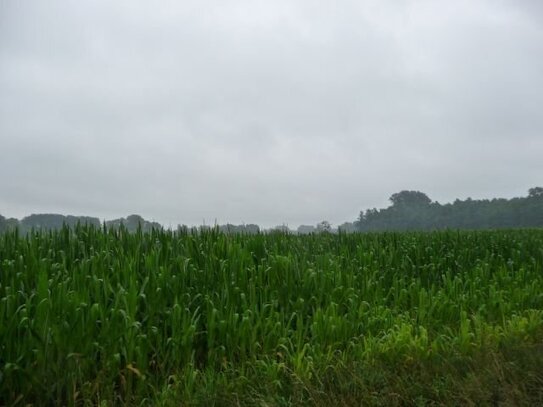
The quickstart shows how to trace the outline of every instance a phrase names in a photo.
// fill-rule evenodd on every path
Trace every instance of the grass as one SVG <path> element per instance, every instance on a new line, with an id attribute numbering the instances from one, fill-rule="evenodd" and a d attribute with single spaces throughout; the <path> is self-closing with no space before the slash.
<path id="1" fill-rule="evenodd" d="M 225 235 L 213 230 L 198 233 L 162 231 L 131 234 L 124 230 L 106 230 L 83 226 L 51 232 L 35 232 L 21 237 L 16 231 L 0 235 L 0 405 L 255 405 L 534 405 L 543 403 L 543 230 L 411 233 L 289 235 L 285 234 Z"/>

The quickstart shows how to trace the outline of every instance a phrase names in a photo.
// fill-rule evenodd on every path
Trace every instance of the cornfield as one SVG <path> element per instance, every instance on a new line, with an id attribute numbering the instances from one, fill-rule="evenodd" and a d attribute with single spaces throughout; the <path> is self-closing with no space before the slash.
<path id="1" fill-rule="evenodd" d="M 543 230 L 449 231 L 422 233 L 327 234 L 300 236 L 278 233 L 252 235 L 225 235 L 216 230 L 196 232 L 154 230 L 147 233 L 80 226 L 53 231 L 37 231 L 21 236 L 16 230 L 0 236 L 0 405 L 310 405 L 521 404 L 543 404 Z"/>

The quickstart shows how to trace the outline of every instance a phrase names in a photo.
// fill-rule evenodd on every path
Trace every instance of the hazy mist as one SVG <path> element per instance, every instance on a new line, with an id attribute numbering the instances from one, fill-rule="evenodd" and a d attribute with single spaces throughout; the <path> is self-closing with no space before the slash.
<path id="1" fill-rule="evenodd" d="M 514 1 L 218 1 L 5 1 L 0 3 L 0 215 L 20 217 L 33 213 L 52 212 L 113 218 L 135 213 L 166 224 L 235 223 L 257 223 L 264 226 L 310 224 L 326 219 L 335 224 L 356 218 L 361 209 L 385 206 L 390 195 L 403 189 L 421 190 L 439 202 L 468 197 L 508 197 L 525 195 L 528 188 L 543 182 L 543 1 Z"/>

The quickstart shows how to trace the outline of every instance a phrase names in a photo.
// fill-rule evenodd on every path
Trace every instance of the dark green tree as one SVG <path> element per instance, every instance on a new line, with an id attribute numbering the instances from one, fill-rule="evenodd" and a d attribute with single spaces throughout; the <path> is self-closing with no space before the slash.
<path id="1" fill-rule="evenodd" d="M 539 198 L 543 197 L 543 187 L 535 187 L 529 189 L 529 194 L 528 196 L 532 198 Z"/>
<path id="2" fill-rule="evenodd" d="M 431 203 L 431 199 L 425 194 L 419 191 L 409 191 L 405 190 L 398 193 L 393 194 L 389 199 L 393 206 L 400 207 L 417 207 L 426 206 Z"/>
<path id="3" fill-rule="evenodd" d="M 358 231 L 397 230 L 428 230 L 449 228 L 464 229 L 533 227 L 543 227 L 543 187 L 534 187 L 529 190 L 527 197 L 522 197 L 509 199 L 475 200 L 469 198 L 462 200 L 457 199 L 452 203 L 442 205 L 437 202 L 432 203 L 426 194 L 418 191 L 402 191 L 391 196 L 390 200 L 392 205 L 384 209 L 372 209 L 361 213 L 356 224 Z"/>

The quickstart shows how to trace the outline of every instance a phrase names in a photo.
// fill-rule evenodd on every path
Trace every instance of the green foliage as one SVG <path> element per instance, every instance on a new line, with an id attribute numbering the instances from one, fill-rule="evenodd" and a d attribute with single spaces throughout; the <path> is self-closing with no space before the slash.
<path id="1" fill-rule="evenodd" d="M 149 232 L 155 229 L 161 229 L 162 226 L 156 222 L 151 222 L 147 221 L 139 215 L 134 214 L 129 216 L 126 218 L 121 218 L 113 220 L 106 221 L 106 226 L 109 228 L 117 228 L 124 227 L 128 232 L 134 233 L 141 229 L 144 232 Z"/>
<path id="2" fill-rule="evenodd" d="M 543 187 L 535 187 L 529 189 L 529 197 L 534 198 L 543 198 Z"/>
<path id="3" fill-rule="evenodd" d="M 19 228 L 21 233 L 27 233 L 34 229 L 39 230 L 48 230 L 61 229 L 63 226 L 74 227 L 78 224 L 88 225 L 96 227 L 100 227 L 100 221 L 98 218 L 83 216 L 77 216 L 54 214 L 33 214 L 24 218 L 20 222 L 16 219 L 9 219 L 5 220 L 5 228 L 2 227 L 2 217 L 0 217 L 0 232 L 11 229 Z"/>
<path id="4" fill-rule="evenodd" d="M 423 207 L 429 205 L 431 202 L 430 198 L 425 194 L 419 191 L 409 191 L 405 190 L 398 193 L 393 194 L 389 199 L 394 207 Z"/>
<path id="5" fill-rule="evenodd" d="M 261 231 L 260 230 L 259 226 L 255 224 L 241 225 L 225 224 L 227 225 L 222 225 L 218 227 L 221 232 L 229 234 L 241 233 L 242 234 L 257 234 Z"/>
<path id="6" fill-rule="evenodd" d="M 461 232 L 291 235 L 279 232 L 270 234 L 225 234 L 216 229 L 193 231 L 138 230 L 131 234 L 124 225 L 110 229 L 80 226 L 52 231 L 35 231 L 25 236 L 11 230 L 0 237 L 0 405 L 311 405 L 413 405 L 417 404 L 536 405 L 543 401 L 541 364 L 543 360 L 543 230 L 514 230 L 487 232 Z"/>
<path id="7" fill-rule="evenodd" d="M 437 202 L 432 202 L 423 192 L 413 191 L 405 191 L 392 195 L 390 199 L 392 206 L 381 210 L 371 209 L 361 213 L 356 224 L 358 231 L 405 230 L 471 229 L 483 229 L 525 227 L 543 227 L 543 188 L 536 187 L 529 190 L 529 196 L 524 198 L 481 200 L 473 200 L 469 198 L 463 201 L 457 199 L 454 203 L 441 205 Z"/>
<path id="8" fill-rule="evenodd" d="M 45 231 L 62 229 L 65 226 L 74 228 L 79 224 L 92 226 L 99 229 L 101 225 L 99 218 L 84 216 L 77 216 L 54 214 L 33 214 L 24 218 L 19 221 L 13 218 L 7 219 L 0 215 L 0 233 L 18 228 L 21 234 L 27 234 L 34 230 L 43 230 Z M 145 232 L 149 232 L 153 229 L 161 229 L 162 227 L 159 223 L 146 221 L 139 215 L 131 215 L 126 218 L 122 218 L 111 220 L 106 222 L 106 226 L 111 229 L 118 228 L 122 226 L 132 233 L 134 233 L 140 229 Z"/>

